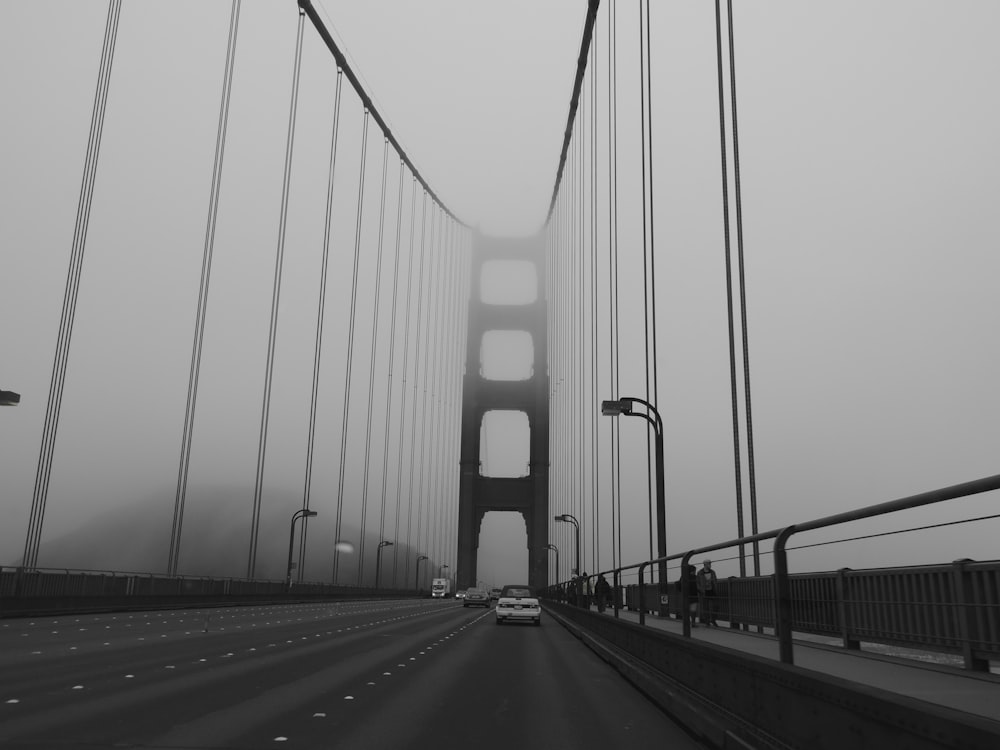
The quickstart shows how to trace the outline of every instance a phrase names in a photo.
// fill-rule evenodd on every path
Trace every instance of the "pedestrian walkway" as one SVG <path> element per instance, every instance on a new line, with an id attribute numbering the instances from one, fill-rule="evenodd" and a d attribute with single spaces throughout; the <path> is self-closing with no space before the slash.
<path id="1" fill-rule="evenodd" d="M 958 668 L 860 651 L 851 651 L 835 646 L 795 639 L 793 646 L 793 658 L 796 666 L 995 720 L 1000 722 L 1000 675 L 970 672 Z M 719 627 L 700 626 L 691 629 L 691 637 L 696 640 L 779 661 L 779 642 L 771 635 L 731 629 L 727 623 Z M 655 615 L 646 615 L 645 626 L 681 635 L 683 627 L 681 620 Z M 619 609 L 619 619 L 638 624 L 638 613 Z M 614 610 L 608 609 L 604 615 L 614 618 Z"/>

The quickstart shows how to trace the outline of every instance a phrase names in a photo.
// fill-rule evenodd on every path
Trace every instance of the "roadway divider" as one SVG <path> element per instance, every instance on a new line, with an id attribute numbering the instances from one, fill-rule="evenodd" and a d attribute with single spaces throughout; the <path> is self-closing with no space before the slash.
<path id="1" fill-rule="evenodd" d="M 339 586 L 317 583 L 287 584 L 281 581 L 253 580 L 94 571 L 42 569 L 29 570 L 8 567 L 0 569 L 0 617 L 18 617 L 118 611 L 169 609 L 347 600 L 418 598 L 427 596 L 426 592 L 366 587 Z"/>
<path id="2" fill-rule="evenodd" d="M 996 750 L 1000 745 L 1000 723 L 991 720 L 773 660 L 651 628 L 557 602 L 544 601 L 545 610 L 694 735 L 714 748 L 733 750 L 751 748 L 806 748 L 810 750 L 881 750 L 904 747 L 914 750 Z"/>

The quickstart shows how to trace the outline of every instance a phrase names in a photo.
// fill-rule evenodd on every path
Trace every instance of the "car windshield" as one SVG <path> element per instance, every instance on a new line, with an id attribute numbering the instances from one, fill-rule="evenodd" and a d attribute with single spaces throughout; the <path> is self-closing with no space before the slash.
<path id="1" fill-rule="evenodd" d="M 531 597 L 532 595 L 530 589 L 526 587 L 514 587 L 510 586 L 505 588 L 502 595 L 505 597 L 518 598 Z"/>
<path id="2" fill-rule="evenodd" d="M 481 596 L 485 594 L 485 592 L 479 589 L 469 589 L 467 592 L 467 596 Z"/>

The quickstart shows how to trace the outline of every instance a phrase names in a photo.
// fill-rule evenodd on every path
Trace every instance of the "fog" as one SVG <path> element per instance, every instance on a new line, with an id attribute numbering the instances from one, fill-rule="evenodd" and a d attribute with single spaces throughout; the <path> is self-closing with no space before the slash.
<path id="1" fill-rule="evenodd" d="M 997 473 L 1000 437 L 997 275 L 1000 106 L 991 92 L 1000 73 L 1000 51 L 991 39 L 1000 11 L 993 2 L 734 3 L 742 215 L 757 504 L 760 531 Z M 475 286 L 462 262 L 476 231 L 513 237 L 543 231 L 554 183 L 586 8 L 586 2 L 324 2 L 315 3 L 407 155 L 464 228 L 430 205 L 391 153 L 384 163 L 382 137 L 369 129 L 347 444 L 341 442 L 364 111 L 345 83 L 340 120 L 323 354 L 318 401 L 306 579 L 329 580 L 340 491 L 341 533 L 358 551 L 340 560 L 342 582 L 355 582 L 361 548 L 369 560 L 380 537 L 398 542 L 383 554 L 401 584 L 413 579 L 416 554 L 430 555 L 426 571 L 453 564 L 464 296 Z M 124 3 L 121 18 L 38 564 L 42 566 L 163 571 L 170 535 L 230 11 L 229 2 Z M 550 510 L 581 518 L 585 570 L 650 557 L 647 431 L 643 420 L 599 417 L 598 402 L 618 395 L 645 397 L 643 266 L 643 152 L 640 134 L 638 2 L 605 2 L 598 13 L 596 62 L 563 187 L 583 207 L 575 218 L 560 208 L 561 244 L 549 248 L 596 287 L 597 346 L 584 345 L 582 368 L 555 349 L 549 361 L 553 411 Z M 656 403 L 664 419 L 668 552 L 737 536 L 723 230 L 714 6 L 654 1 L 652 9 L 652 198 L 644 223 L 655 257 Z M 0 143 L 0 315 L 4 321 L 0 387 L 21 393 L 21 405 L 0 410 L 0 565 L 16 564 L 24 551 L 106 17 L 105 2 L 0 4 L 0 91 L 6 112 Z M 242 2 L 180 562 L 183 574 L 244 575 L 254 485 L 297 23 L 295 2 Z M 305 30 L 263 493 L 258 576 L 282 577 L 291 515 L 303 500 L 336 67 L 308 21 Z M 794 553 L 793 571 L 996 558 L 997 520 L 816 547 Z M 478 578 L 497 585 L 527 577 L 524 524 L 517 515 L 491 513 L 483 523 Z M 995 514 L 992 494 L 795 538 L 804 545 Z M 483 471 L 512 477 L 524 472 L 524 428 L 500 415 L 484 429 Z M 517 336 L 496 335 L 481 350 L 483 372 L 514 379 L 533 369 Z M 608 172 L 608 22 L 613 7 L 617 25 L 616 183 Z M 611 388 L 609 256 L 618 251 L 620 388 Z M 519 274 L 493 270 L 483 291 L 509 301 L 519 293 Z M 592 318 L 589 296 L 581 309 L 550 306 L 551 322 L 567 331 Z M 621 439 L 620 552 L 610 546 L 618 522 L 609 446 Z M 575 542 L 568 524 L 551 523 L 564 578 Z M 743 496 L 749 502 L 744 390 L 738 374 Z M 736 575 L 738 564 L 723 552 L 712 554 L 719 575 Z M 420 236 L 427 227 L 425 285 L 418 283 Z M 427 328 L 415 332 L 421 287 Z M 386 166 L 385 217 L 379 220 L 383 162 Z M 398 227 L 401 265 L 392 269 Z M 729 148 L 730 200 L 736 194 Z"/>

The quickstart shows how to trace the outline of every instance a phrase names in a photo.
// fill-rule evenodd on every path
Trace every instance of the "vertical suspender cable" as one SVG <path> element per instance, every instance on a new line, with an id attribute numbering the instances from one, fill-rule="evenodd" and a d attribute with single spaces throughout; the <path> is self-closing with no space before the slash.
<path id="1" fill-rule="evenodd" d="M 650 385 L 650 312 L 649 307 L 650 285 L 648 266 L 649 262 L 647 200 L 646 103 L 647 90 L 645 80 L 645 58 L 646 54 L 643 13 L 641 4 L 639 10 L 640 96 L 641 120 L 640 124 L 641 138 L 642 216 L 643 228 L 642 232 L 643 272 L 644 347 L 645 398 L 648 402 L 651 398 Z M 646 434 L 647 460 L 647 469 L 646 473 L 649 520 L 649 559 L 655 558 L 653 533 L 654 527 L 654 501 L 652 475 L 649 469 L 653 466 L 652 443 L 648 429 Z"/>
<path id="2" fill-rule="evenodd" d="M 329 263 L 329 254 L 333 216 L 333 202 L 343 74 L 338 68 L 335 93 L 328 175 L 328 180 L 324 220 L 324 232 L 314 352 L 306 459 L 303 508 L 309 509 L 311 500 L 312 472 L 314 456 L 319 382 L 325 312 L 325 305 Z M 308 517 L 303 517 L 300 527 L 300 539 L 297 572 L 297 580 L 302 582 L 304 575 Z"/>
<path id="3" fill-rule="evenodd" d="M 40 543 L 57 432 L 76 310 L 99 155 L 121 8 L 121 0 L 110 0 L 108 8 L 102 51 L 75 225 L 53 365 L 30 516 L 22 562 L 23 568 L 32 569 L 36 567 Z"/>
<path id="4" fill-rule="evenodd" d="M 609 126 L 608 130 L 609 186 L 608 200 L 609 204 L 609 267 L 608 271 L 609 291 L 609 380 L 612 394 L 617 397 L 619 393 L 618 366 L 619 350 L 618 320 L 617 229 L 617 113 L 616 6 L 613 1 L 609 6 L 608 45 Z M 622 563 L 620 508 L 621 487 L 620 470 L 620 419 L 611 419 L 609 424 L 611 455 L 611 484 L 612 490 L 611 517 L 613 566 L 618 568 Z"/>
<path id="5" fill-rule="evenodd" d="M 727 161 L 726 157 L 727 145 L 726 139 L 721 26 L 721 12 L 719 0 L 715 0 L 716 20 L 717 56 L 719 112 L 724 234 L 729 343 L 734 454 L 734 465 L 737 518 L 737 534 L 741 539 L 744 535 L 738 406 L 734 323 L 730 236 Z M 741 577 L 746 575 L 745 558 L 745 547 L 742 543 L 739 547 Z"/>
<path id="6" fill-rule="evenodd" d="M 421 347 L 421 328 L 423 308 L 423 285 L 426 242 L 427 206 L 428 195 L 425 189 L 423 195 L 422 208 L 419 267 L 417 293 L 417 317 L 415 325 L 415 336 L 413 380 L 413 402 L 411 410 L 411 431 L 408 490 L 409 494 L 408 521 L 408 544 L 410 539 L 414 501 L 414 466 L 416 454 L 417 391 L 419 384 L 419 370 Z M 417 534 L 417 544 L 419 550 L 420 538 L 419 533 L 420 525 L 418 515 Z M 419 488 L 415 497 L 419 501 Z"/>
<path id="7" fill-rule="evenodd" d="M 438 210 L 435 203 L 432 207 L 429 252 L 434 252 L 434 257 L 429 261 L 432 265 L 428 275 L 427 294 L 427 310 L 424 339 L 425 348 L 423 366 L 420 431 L 421 433 L 418 488 L 419 496 L 418 538 L 424 540 L 423 545 L 431 559 L 440 565 L 443 561 L 435 557 L 435 551 L 431 545 L 431 520 L 434 510 L 434 500 L 426 489 L 425 476 L 428 483 L 430 478 L 429 460 L 427 456 L 428 444 L 428 431 L 433 424 L 428 425 L 430 393 L 432 387 L 431 362 L 437 358 L 437 317 L 440 276 L 441 250 L 437 243 Z"/>
<path id="8" fill-rule="evenodd" d="M 446 495 L 440 488 L 443 470 L 441 464 L 446 415 L 442 402 L 445 378 L 442 368 L 446 360 L 447 345 L 445 324 L 451 295 L 451 278 L 448 272 L 451 259 L 451 224 L 442 212 L 440 220 L 444 225 L 440 242 L 442 259 L 441 282 L 438 295 L 440 298 L 434 315 L 439 316 L 434 325 L 436 342 L 434 359 L 431 396 L 432 410 L 431 438 L 430 443 L 432 454 L 430 464 L 433 470 L 429 479 L 430 497 L 436 499 L 438 503 L 435 509 L 435 522 L 432 527 L 435 538 L 434 543 L 438 547 L 442 559 L 446 559 L 443 543 L 443 528 L 449 505 L 446 501 Z"/>
<path id="9" fill-rule="evenodd" d="M 409 243 L 407 269 L 408 276 L 405 308 L 404 351 L 401 375 L 400 398 L 401 396 L 398 459 L 399 468 L 397 472 L 396 501 L 398 509 L 401 503 L 404 440 L 406 421 L 407 389 L 407 377 L 409 362 L 409 347 L 411 314 L 412 310 L 411 299 L 414 259 L 414 238 L 416 219 L 416 177 L 411 180 L 411 203 L 409 229 Z M 406 542 L 407 551 L 412 553 L 411 542 L 412 500 L 408 495 Z M 412 554 L 408 554 L 404 561 L 403 580 L 407 583 L 409 572 L 409 560 Z"/>
<path id="10" fill-rule="evenodd" d="M 404 163 L 400 160 L 398 177 L 396 229 L 389 339 L 385 397 L 385 421 L 383 441 L 383 450 L 381 506 L 381 520 L 379 530 L 380 541 L 385 537 L 385 525 L 384 521 L 388 491 L 389 439 L 393 400 L 392 386 L 393 370 L 395 362 L 395 339 L 397 312 L 402 220 Z M 395 508 L 395 523 L 393 529 L 393 581 L 392 588 L 397 588 L 396 571 L 397 550 L 400 545 L 399 534 L 399 506 L 398 499 Z M 400 468 L 398 459 L 395 468 L 398 477 Z"/>
<path id="11" fill-rule="evenodd" d="M 449 370 L 451 374 L 450 398 L 451 440 L 452 448 L 447 455 L 455 456 L 460 454 L 462 377 L 462 321 L 469 316 L 461 314 L 469 307 L 462 304 L 465 299 L 463 292 L 465 288 L 464 261 L 469 255 L 469 249 L 467 245 L 467 233 L 453 223 L 456 236 L 453 302 L 452 306 L 453 336 L 452 350 L 450 356 L 451 366 Z M 457 526 L 460 473 L 450 468 L 450 493 L 453 509 L 453 522 Z"/>
<path id="12" fill-rule="evenodd" d="M 436 252 L 436 257 L 432 261 L 435 269 L 429 272 L 427 284 L 427 314 L 425 324 L 424 339 L 423 376 L 420 383 L 422 390 L 420 428 L 421 432 L 418 489 L 418 539 L 423 543 L 428 540 L 429 524 L 429 513 L 425 508 L 424 480 L 426 467 L 426 439 L 429 372 L 430 360 L 433 354 L 431 317 L 436 310 L 435 290 L 439 275 L 437 267 L 440 261 L 440 252 Z M 437 251 L 436 244 L 437 203 L 433 203 L 430 224 L 429 250 L 433 252 Z M 434 560 L 433 551 L 424 543 L 427 554 Z M 439 566 L 443 561 L 437 560 Z M 435 305 L 434 311 L 430 308 Z"/>
<path id="13" fill-rule="evenodd" d="M 367 107 L 364 112 L 361 155 L 359 175 L 352 285 L 348 331 L 348 345 L 346 354 L 345 379 L 342 418 L 342 426 L 335 534 L 335 544 L 332 581 L 335 585 L 338 583 L 340 547 L 342 528 L 344 488 L 346 469 L 346 458 L 350 408 L 355 328 L 357 305 L 357 294 L 362 227 L 369 118 Z"/>
<path id="14" fill-rule="evenodd" d="M 594 552 L 593 573 L 601 571 L 600 556 L 600 526 L 598 514 L 599 468 L 599 445 L 598 412 L 593 406 L 598 403 L 598 371 L 597 358 L 598 354 L 597 323 L 598 308 L 597 287 L 597 214 L 598 114 L 597 81 L 598 53 L 598 36 L 594 35 L 592 40 L 593 48 L 593 63 L 591 67 L 591 188 L 590 211 L 591 241 L 590 264 L 590 338 L 591 360 L 590 364 L 591 380 L 590 402 L 591 406 L 591 492 L 592 544 Z"/>
<path id="15" fill-rule="evenodd" d="M 741 192 L 741 180 L 737 115 L 736 73 L 735 60 L 732 0 L 728 0 L 729 32 L 729 49 L 733 154 L 735 185 L 740 300 L 741 310 L 745 410 L 746 414 L 748 477 L 749 483 L 751 518 L 751 535 L 758 534 L 757 504 L 755 478 L 749 356 L 744 257 Z M 755 540 L 752 544 L 755 575 L 760 575 L 759 542 Z"/>
<path id="16" fill-rule="evenodd" d="M 167 566 L 167 573 L 172 576 L 177 574 L 183 518 L 189 472 L 191 449 L 207 308 L 225 146 L 240 12 L 242 0 L 233 0 L 229 28 L 227 51 L 210 194 L 194 334 L 183 429 L 173 520 Z"/>
<path id="17" fill-rule="evenodd" d="M 273 285 L 269 332 L 259 436 L 256 475 L 248 558 L 247 577 L 252 579 L 255 572 L 263 483 L 274 361 L 277 333 L 285 237 L 287 226 L 287 218 L 300 76 L 304 22 L 304 13 L 299 10 L 293 81 L 286 146 L 279 229 Z"/>
<path id="18" fill-rule="evenodd" d="M 366 421 L 364 463 L 362 479 L 362 507 L 358 551 L 358 585 L 363 586 L 365 543 L 367 525 L 367 514 L 372 425 L 371 416 L 373 412 L 375 383 L 376 356 L 378 347 L 379 311 L 384 234 L 385 209 L 389 142 L 384 138 L 380 198 L 379 221 L 376 256 L 375 289 L 372 310 L 372 339 L 369 364 L 368 403 L 367 413 L 370 417 Z M 381 529 L 384 520 L 380 518 L 379 525 Z M 385 479 L 383 474 L 382 481 L 384 487 Z"/>
<path id="19" fill-rule="evenodd" d="M 656 281 L 655 260 L 655 224 L 653 138 L 652 114 L 651 73 L 651 60 L 652 48 L 650 36 L 651 25 L 649 0 L 645 0 L 646 28 L 646 95 L 647 102 L 646 113 L 647 122 L 646 126 L 648 141 L 649 175 L 648 181 L 649 197 L 649 247 L 650 269 L 651 319 L 652 365 L 652 403 L 658 404 L 658 366 L 657 333 Z M 667 583 L 660 581 L 661 585 Z M 662 554 L 666 553 L 665 547 Z"/>

